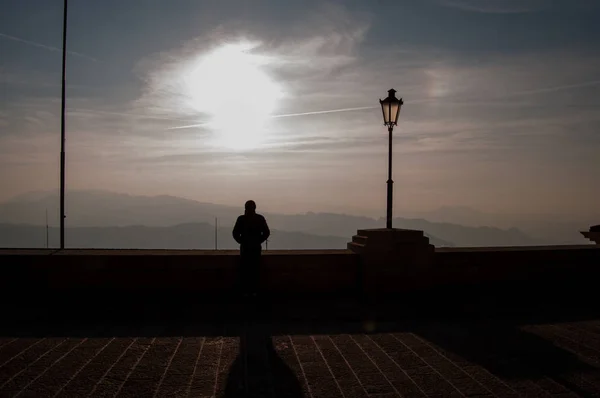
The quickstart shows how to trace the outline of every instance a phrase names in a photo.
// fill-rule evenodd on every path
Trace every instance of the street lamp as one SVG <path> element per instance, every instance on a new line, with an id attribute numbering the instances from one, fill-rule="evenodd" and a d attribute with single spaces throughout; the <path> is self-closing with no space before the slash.
<path id="1" fill-rule="evenodd" d="M 392 226 L 393 189 L 392 170 L 392 137 L 393 127 L 397 125 L 398 118 L 400 113 L 400 109 L 403 104 L 403 99 L 397 99 L 395 95 L 396 91 L 397 90 L 391 89 L 388 92 L 388 97 L 383 100 L 379 100 L 382 110 L 384 122 L 384 125 L 388 127 L 389 139 L 388 169 L 387 192 L 387 207 L 386 228 L 391 230 Z"/>

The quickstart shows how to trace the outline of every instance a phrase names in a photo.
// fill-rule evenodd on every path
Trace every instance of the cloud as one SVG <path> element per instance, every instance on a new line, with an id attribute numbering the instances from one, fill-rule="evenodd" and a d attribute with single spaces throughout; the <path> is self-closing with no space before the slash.
<path id="1" fill-rule="evenodd" d="M 145 84 L 140 97 L 134 102 L 133 107 L 147 109 L 167 115 L 197 116 L 201 123 L 208 116 L 200 114 L 190 106 L 191 97 L 186 95 L 188 82 L 186 78 L 200 57 L 221 44 L 235 42 L 248 42 L 253 44 L 252 54 L 264 60 L 263 68 L 277 81 L 283 85 L 288 105 L 287 110 L 291 110 L 293 101 L 293 112 L 281 109 L 285 114 L 309 112 L 308 106 L 314 103 L 314 93 L 311 82 L 320 82 L 336 70 L 352 64 L 357 60 L 356 49 L 368 30 L 368 22 L 359 20 L 342 7 L 328 5 L 323 7 L 311 17 L 289 27 L 289 32 L 278 40 L 267 40 L 247 34 L 248 29 L 243 29 L 219 27 L 187 42 L 179 48 L 174 50 L 155 54 L 139 62 L 135 69 Z"/>

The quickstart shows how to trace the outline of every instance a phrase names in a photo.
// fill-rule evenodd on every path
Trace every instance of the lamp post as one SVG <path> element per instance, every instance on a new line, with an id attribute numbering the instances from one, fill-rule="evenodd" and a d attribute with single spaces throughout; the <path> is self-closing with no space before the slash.
<path id="1" fill-rule="evenodd" d="M 382 110 L 384 122 L 384 125 L 388 127 L 389 139 L 388 169 L 387 192 L 387 206 L 386 229 L 392 229 L 392 219 L 393 197 L 392 163 L 392 137 L 393 127 L 397 125 L 397 121 L 399 116 L 401 106 L 403 105 L 403 100 L 395 97 L 396 90 L 390 89 L 388 92 L 388 97 L 383 100 L 379 100 Z"/>

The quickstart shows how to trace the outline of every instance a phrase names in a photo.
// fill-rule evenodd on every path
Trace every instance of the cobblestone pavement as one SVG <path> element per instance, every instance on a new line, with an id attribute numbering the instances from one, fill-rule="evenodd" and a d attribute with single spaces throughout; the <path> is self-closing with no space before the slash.
<path id="1" fill-rule="evenodd" d="M 65 325 L 53 332 L 23 328 L 22 333 L 5 332 L 0 339 L 0 397 L 303 397 L 512 397 L 516 396 L 549 397 L 600 396 L 600 320 L 590 319 L 562 322 L 519 322 L 507 319 L 473 321 L 445 320 L 420 320 L 381 324 L 281 325 L 241 321 L 224 324 L 199 325 L 183 321 L 161 325 L 156 322 L 139 322 L 128 326 L 111 324 L 84 328 Z"/>

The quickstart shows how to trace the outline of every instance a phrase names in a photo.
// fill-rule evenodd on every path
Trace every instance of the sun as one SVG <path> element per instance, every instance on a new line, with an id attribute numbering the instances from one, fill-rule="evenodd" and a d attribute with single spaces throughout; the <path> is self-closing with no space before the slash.
<path id="1" fill-rule="evenodd" d="M 264 70 L 269 58 L 251 53 L 259 44 L 247 42 L 223 45 L 198 58 L 189 70 L 186 82 L 186 88 L 191 107 L 199 112 L 208 113 L 211 119 L 208 125 L 217 133 L 214 144 L 232 149 L 251 149 L 259 147 L 264 138 L 266 125 L 281 95 L 281 88 Z"/>

